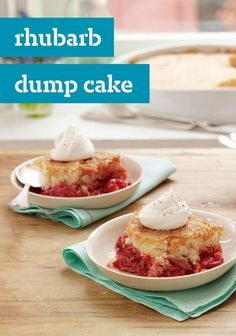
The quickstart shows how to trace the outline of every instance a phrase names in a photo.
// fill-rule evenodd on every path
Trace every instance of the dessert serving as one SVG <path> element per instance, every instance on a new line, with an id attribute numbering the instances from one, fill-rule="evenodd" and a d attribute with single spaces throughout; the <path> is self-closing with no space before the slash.
<path id="1" fill-rule="evenodd" d="M 121 271 L 136 275 L 148 277 L 170 277 L 187 275 L 207 270 L 213 268 L 222 264 L 224 262 L 220 242 L 221 236 L 223 232 L 223 226 L 208 221 L 196 215 L 192 214 L 186 202 L 182 200 L 171 190 L 162 195 L 156 200 L 145 206 L 140 210 L 135 212 L 128 220 L 124 234 L 117 239 L 116 246 L 116 255 L 109 263 L 109 267 L 115 268 Z"/>
<path id="2" fill-rule="evenodd" d="M 87 138 L 75 127 L 70 127 L 55 140 L 55 146 L 49 155 L 41 157 L 34 161 L 34 168 L 39 170 L 42 176 L 44 187 L 39 191 L 43 195 L 61 197 L 78 197 L 93 196 L 111 192 L 124 188 L 130 185 L 127 179 L 127 171 L 123 165 L 122 160 L 119 154 L 115 154 L 98 151 L 96 151 L 91 141 Z"/>

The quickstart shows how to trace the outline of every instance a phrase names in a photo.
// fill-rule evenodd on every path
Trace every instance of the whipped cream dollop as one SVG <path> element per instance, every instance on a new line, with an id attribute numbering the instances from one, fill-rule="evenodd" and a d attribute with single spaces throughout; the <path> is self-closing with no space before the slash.
<path id="1" fill-rule="evenodd" d="M 58 161 L 66 161 L 83 160 L 88 159 L 94 157 L 95 153 L 95 148 L 91 141 L 84 135 L 81 132 L 77 127 L 70 126 L 64 131 L 56 138 L 54 143 L 54 147 L 50 154 L 52 159 Z"/>
<path id="2" fill-rule="evenodd" d="M 145 227 L 158 230 L 170 230 L 178 228 L 183 226 L 187 223 L 190 210 L 186 202 L 179 198 L 171 188 L 169 191 L 162 194 L 159 198 L 152 202 L 144 206 L 139 213 L 138 217 L 141 222 Z"/>

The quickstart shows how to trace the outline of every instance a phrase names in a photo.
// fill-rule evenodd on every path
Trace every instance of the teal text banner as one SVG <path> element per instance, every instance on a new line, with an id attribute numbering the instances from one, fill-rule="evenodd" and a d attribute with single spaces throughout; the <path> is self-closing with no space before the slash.
<path id="1" fill-rule="evenodd" d="M 149 84 L 149 65 L 145 64 L 47 64 L 0 64 L 0 70 L 1 74 L 0 81 L 0 103 L 149 103 L 149 97 L 150 93 Z"/>
<path id="2" fill-rule="evenodd" d="M 0 18 L 0 56 L 3 57 L 110 57 L 114 56 L 114 18 Z"/>

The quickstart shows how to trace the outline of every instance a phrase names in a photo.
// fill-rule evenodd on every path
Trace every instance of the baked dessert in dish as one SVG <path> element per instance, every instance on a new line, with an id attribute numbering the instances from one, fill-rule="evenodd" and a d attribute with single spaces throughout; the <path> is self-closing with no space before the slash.
<path id="1" fill-rule="evenodd" d="M 111 192 L 124 188 L 130 184 L 127 180 L 127 172 L 124 166 L 120 155 L 98 151 L 91 147 L 91 143 L 83 137 L 81 140 L 81 135 L 75 128 L 70 128 L 60 138 L 51 154 L 41 157 L 34 161 L 34 168 L 39 170 L 43 179 L 44 188 L 41 190 L 41 194 L 49 196 L 68 197 L 76 197 L 93 196 Z"/>
<path id="2" fill-rule="evenodd" d="M 222 250 L 220 244 L 220 240 L 223 230 L 222 226 L 210 222 L 190 213 L 186 203 L 180 200 L 172 190 L 163 195 L 157 200 L 147 205 L 142 214 L 142 209 L 134 213 L 129 220 L 125 232 L 116 242 L 116 255 L 114 259 L 108 263 L 110 266 L 122 271 L 141 276 L 156 277 L 168 277 L 188 275 L 206 270 L 218 266 L 223 263 Z M 156 219 L 156 229 L 154 229 L 154 222 Z M 158 228 L 158 221 L 159 221 L 161 229 Z M 172 223 L 174 227 L 171 229 Z"/>
<path id="3" fill-rule="evenodd" d="M 151 87 L 161 89 L 195 90 L 200 90 L 227 87 L 236 87 L 236 52 L 214 52 L 210 53 L 198 52 L 189 52 L 171 53 L 156 55 L 139 61 L 134 63 L 149 63 L 151 70 Z"/>

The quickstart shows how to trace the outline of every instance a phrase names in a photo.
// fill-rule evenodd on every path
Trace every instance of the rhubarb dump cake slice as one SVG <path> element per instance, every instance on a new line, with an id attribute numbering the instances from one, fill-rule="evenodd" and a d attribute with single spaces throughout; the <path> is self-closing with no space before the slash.
<path id="1" fill-rule="evenodd" d="M 85 160 L 59 161 L 53 160 L 49 155 L 40 158 L 34 162 L 34 167 L 40 170 L 43 177 L 45 186 L 42 191 L 42 195 L 68 197 L 77 197 L 97 195 L 114 191 L 125 187 L 130 184 L 126 181 L 127 177 L 127 173 L 122 163 L 122 160 L 119 154 L 115 154 L 102 152 L 96 152 L 93 157 Z"/>
<path id="2" fill-rule="evenodd" d="M 171 230 L 157 230 L 146 227 L 141 223 L 139 216 L 139 212 L 136 212 L 129 220 L 124 234 L 116 241 L 116 254 L 115 259 L 110 262 L 109 265 L 122 271 L 142 276 L 157 277 L 167 277 L 187 275 L 195 273 L 215 267 L 223 263 L 223 258 L 220 243 L 220 239 L 223 231 L 223 227 L 214 223 L 205 220 L 193 214 L 189 214 L 185 225 Z"/>
<path id="3" fill-rule="evenodd" d="M 92 142 L 82 133 L 78 127 L 74 126 L 70 126 L 56 137 L 53 148 L 49 155 L 41 157 L 34 161 L 33 167 L 40 171 L 44 187 L 41 189 L 40 193 L 47 196 L 66 197 L 75 197 L 94 196 L 115 191 L 123 188 L 131 184 L 126 181 L 127 177 L 127 172 L 122 162 L 122 158 L 117 154 L 96 151 Z"/>

